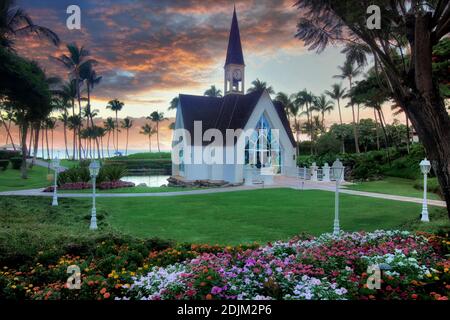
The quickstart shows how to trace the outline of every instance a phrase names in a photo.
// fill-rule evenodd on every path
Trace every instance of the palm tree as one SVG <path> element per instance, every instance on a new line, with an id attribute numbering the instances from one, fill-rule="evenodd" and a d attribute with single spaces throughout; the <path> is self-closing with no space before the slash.
<path id="1" fill-rule="evenodd" d="M 11 143 L 15 152 L 16 149 L 11 133 L 11 123 L 14 122 L 15 118 L 15 113 L 8 109 L 7 110 L 5 105 L 0 102 L 0 120 L 4 127 L 5 127 L 7 140 L 6 138 L 6 143 L 7 145 L 10 138 L 11 142 Z M 3 116 L 2 112 L 1 112 L 4 108 L 6 111 L 6 120 Z M 8 123 L 7 125 L 6 121 L 7 119 Z"/>
<path id="2" fill-rule="evenodd" d="M 93 116 L 91 110 L 91 92 L 97 84 L 101 83 L 102 77 L 97 75 L 96 71 L 93 68 L 93 63 L 87 63 L 82 65 L 80 72 L 80 77 L 86 81 L 87 95 L 87 104 L 86 108 L 87 110 L 88 120 L 93 128 L 94 126 Z M 95 140 L 97 147 L 98 153 L 99 158 L 100 156 L 100 148 L 98 139 L 95 135 Z"/>
<path id="3" fill-rule="evenodd" d="M 71 79 L 75 80 L 75 86 L 77 94 L 78 105 L 79 109 L 79 115 L 81 118 L 81 99 L 80 88 L 82 80 L 80 75 L 81 71 L 85 64 L 95 64 L 96 61 L 88 58 L 90 53 L 83 47 L 79 47 L 75 44 L 67 44 L 68 55 L 64 54 L 54 59 L 60 62 L 69 70 L 69 74 Z M 78 151 L 80 159 L 81 157 L 81 137 L 79 137 L 79 149 Z"/>
<path id="4" fill-rule="evenodd" d="M 222 92 L 219 88 L 218 90 L 215 85 L 212 85 L 209 89 L 204 92 L 204 96 L 213 97 L 222 97 Z"/>
<path id="5" fill-rule="evenodd" d="M 35 24 L 27 13 L 22 9 L 15 5 L 15 0 L 2 0 L 0 3 L 0 46 L 12 49 L 14 43 L 14 39 L 17 35 L 26 34 L 35 34 L 39 37 L 44 37 L 49 40 L 55 45 L 59 45 L 60 41 L 58 36 L 54 32 L 47 28 Z"/>
<path id="6" fill-rule="evenodd" d="M 156 132 L 149 124 L 145 124 L 145 126 L 142 126 L 141 129 L 140 134 L 142 134 L 148 136 L 149 148 L 149 152 L 151 152 L 151 136 Z"/>
<path id="7" fill-rule="evenodd" d="M 304 125 L 305 130 L 308 130 L 310 137 L 311 141 L 313 141 L 313 128 L 312 120 L 313 120 L 311 112 L 312 112 L 311 107 L 314 99 L 314 95 L 310 92 L 309 92 L 305 89 L 294 95 L 294 103 L 296 103 L 299 107 L 299 108 L 304 110 L 302 114 L 306 114 L 307 118 L 307 123 L 308 124 Z M 313 147 L 311 143 L 310 153 L 313 154 Z"/>
<path id="8" fill-rule="evenodd" d="M 160 152 L 159 132 L 159 123 L 165 120 L 166 120 L 163 113 L 159 113 L 158 111 L 154 111 L 149 117 L 146 118 L 156 123 L 156 132 L 157 138 L 158 152 Z"/>
<path id="9" fill-rule="evenodd" d="M 283 107 L 285 111 L 288 118 L 289 120 L 290 118 L 293 103 L 292 99 L 286 93 L 280 92 L 279 92 L 275 98 L 275 101 L 278 101 Z"/>
<path id="10" fill-rule="evenodd" d="M 332 89 L 330 90 L 331 91 L 327 90 L 325 92 L 329 97 L 337 102 L 339 114 L 340 124 L 341 125 L 343 124 L 341 108 L 340 102 L 346 95 L 346 89 L 342 87 L 342 83 L 337 84 L 337 83 L 332 85 Z M 345 143 L 343 139 L 342 142 L 342 153 L 345 153 Z"/>
<path id="11" fill-rule="evenodd" d="M 272 86 L 268 86 L 267 83 L 258 79 L 256 79 L 251 83 L 252 85 L 253 86 L 246 91 L 249 93 L 257 91 L 265 90 L 270 94 L 275 94 L 275 92 Z"/>
<path id="12" fill-rule="evenodd" d="M 105 107 L 108 109 L 115 112 L 115 118 L 116 124 L 115 122 L 116 134 L 116 141 L 115 145 L 116 149 L 116 153 L 117 153 L 119 148 L 118 146 L 119 142 L 118 135 L 119 131 L 118 112 L 121 111 L 125 104 L 117 99 L 115 99 L 110 101 L 109 101 L 107 106 Z"/>
<path id="13" fill-rule="evenodd" d="M 361 74 L 360 66 L 355 68 L 353 61 L 347 60 L 345 62 L 343 66 L 338 66 L 338 70 L 339 69 L 341 73 L 338 75 L 333 76 L 336 78 L 344 79 L 348 79 L 349 83 L 349 89 L 351 92 L 353 85 L 353 79 Z M 358 136 L 358 131 L 357 127 L 355 111 L 354 104 L 355 103 L 351 102 L 352 113 L 353 117 L 354 139 L 355 143 L 355 147 L 356 153 L 360 153 L 359 147 Z"/>
<path id="14" fill-rule="evenodd" d="M 48 159 L 52 159 L 53 157 L 53 140 L 54 142 L 53 136 L 54 130 L 56 127 L 56 119 L 52 118 L 48 118 L 44 120 L 45 128 L 46 143 L 47 149 L 47 155 Z M 48 134 L 48 130 L 52 131 L 51 132 L 51 149 L 49 147 L 49 141 Z M 51 150 L 51 154 L 50 155 L 50 150 Z"/>
<path id="15" fill-rule="evenodd" d="M 403 113 L 405 114 L 406 124 L 406 137 L 407 149 L 408 155 L 410 151 L 410 129 L 409 118 L 408 116 L 401 107 L 397 104 L 391 106 L 391 110 L 393 111 L 393 115 L 395 116 L 399 115 Z"/>
<path id="16" fill-rule="evenodd" d="M 129 131 L 130 127 L 131 129 L 133 125 L 133 121 L 129 118 L 127 117 L 122 121 L 121 126 L 124 129 L 126 129 L 126 150 L 125 155 L 127 155 L 128 149 Z"/>
<path id="17" fill-rule="evenodd" d="M 75 101 L 77 97 L 76 81 L 75 80 L 71 80 L 63 85 L 61 89 L 61 95 L 63 100 L 67 102 L 71 108 L 72 110 L 72 116 L 75 116 Z M 73 150 L 72 156 L 72 160 L 75 160 L 76 156 L 76 152 L 77 148 L 76 143 L 76 130 L 74 130 L 73 133 L 73 142 L 72 146 Z"/>
<path id="18" fill-rule="evenodd" d="M 110 148 L 109 150 L 110 143 L 110 139 L 111 133 L 112 131 L 114 135 L 115 125 L 115 123 L 113 119 L 114 118 L 108 117 L 106 121 L 104 121 L 105 133 L 107 132 L 108 133 L 107 144 L 107 153 L 109 158 L 110 156 Z M 113 143 L 114 145 L 114 140 Z"/>
<path id="19" fill-rule="evenodd" d="M 168 109 L 169 111 L 172 110 L 176 110 L 179 102 L 179 97 L 177 97 L 179 96 L 175 97 L 171 100 L 170 105 Z"/>
<path id="20" fill-rule="evenodd" d="M 324 121 L 326 112 L 331 113 L 332 110 L 334 110 L 334 105 L 332 101 L 327 99 L 325 95 L 326 94 L 321 94 L 321 95 L 314 98 L 313 105 L 311 109 L 314 111 L 316 111 L 320 112 L 322 116 L 322 120 L 321 125 L 323 129 L 324 131 L 325 129 L 325 123 Z"/>

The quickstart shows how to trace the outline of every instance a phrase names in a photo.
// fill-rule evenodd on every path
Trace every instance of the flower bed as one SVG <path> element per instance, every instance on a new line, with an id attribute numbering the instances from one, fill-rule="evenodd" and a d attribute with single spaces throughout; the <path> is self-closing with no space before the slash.
<path id="1" fill-rule="evenodd" d="M 415 300 L 447 300 L 450 295 L 450 263 L 448 256 L 450 242 L 448 238 L 398 231 L 378 231 L 371 233 L 342 233 L 338 238 L 328 234 L 316 238 L 294 239 L 288 242 L 277 242 L 263 246 L 256 245 L 231 247 L 196 245 L 179 245 L 173 248 L 149 248 L 144 242 L 132 245 L 116 244 L 111 240 L 98 244 L 93 254 L 87 257 L 69 255 L 62 257 L 58 262 L 46 265 L 40 262 L 33 265 L 13 269 L 4 266 L 0 273 L 0 298 L 19 299 L 83 299 L 100 300 L 109 299 L 126 300 L 135 299 L 148 300 L 171 299 L 238 299 L 335 300 L 356 299 L 361 300 L 392 299 Z M 68 265 L 79 265 L 81 270 L 82 282 L 80 291 L 66 289 L 67 269 Z M 377 265 L 382 269 L 379 290 L 368 286 L 371 275 L 367 267 Z"/>
<path id="2" fill-rule="evenodd" d="M 97 185 L 97 188 L 101 190 L 107 190 L 124 188 L 128 188 L 135 187 L 135 184 L 130 182 L 120 181 L 106 181 Z M 92 184 L 84 182 L 79 182 L 75 183 L 66 183 L 58 187 L 58 190 L 79 190 L 92 189 Z M 44 191 L 45 192 L 53 192 L 54 188 L 52 185 L 51 187 L 47 187 Z"/>

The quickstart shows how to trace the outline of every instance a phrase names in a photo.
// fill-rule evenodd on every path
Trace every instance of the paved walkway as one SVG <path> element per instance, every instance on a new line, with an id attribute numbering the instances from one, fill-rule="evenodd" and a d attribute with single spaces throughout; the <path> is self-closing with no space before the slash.
<path id="1" fill-rule="evenodd" d="M 211 194 L 241 191 L 262 189 L 262 186 L 240 186 L 235 187 L 185 191 L 157 193 L 97 193 L 97 197 L 102 198 L 117 198 L 140 197 L 168 197 L 188 195 L 196 195 Z M 335 182 L 327 183 L 306 181 L 302 183 L 299 179 L 287 177 L 276 177 L 274 184 L 265 188 L 290 188 L 298 190 L 318 190 L 331 192 L 335 192 Z M 345 182 L 343 186 L 340 190 L 341 193 L 359 196 L 413 203 L 422 204 L 422 199 L 418 198 L 392 195 L 386 194 L 367 192 L 345 189 L 345 185 L 350 184 Z M 29 190 L 25 190 L 0 192 L 0 196 L 36 196 L 51 197 L 53 193 L 45 193 L 41 191 L 44 189 L 33 189 Z M 59 193 L 57 197 L 64 198 L 89 198 L 93 196 L 89 193 Z M 437 200 L 428 200 L 429 206 L 446 207 L 446 202 Z"/>
<path id="2" fill-rule="evenodd" d="M 37 159 L 34 161 L 34 165 L 41 166 L 39 167 L 49 168 L 49 162 L 43 160 Z M 65 166 L 60 166 L 58 172 L 62 172 L 68 169 L 69 168 L 63 167 Z M 32 159 L 27 159 L 27 163 L 32 163 Z"/>

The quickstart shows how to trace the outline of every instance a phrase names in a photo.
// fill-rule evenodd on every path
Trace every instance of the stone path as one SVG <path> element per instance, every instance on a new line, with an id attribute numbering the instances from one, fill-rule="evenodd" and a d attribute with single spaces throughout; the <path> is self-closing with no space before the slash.
<path id="1" fill-rule="evenodd" d="M 190 195 L 194 195 L 213 194 L 220 193 L 262 189 L 262 186 L 241 186 L 237 187 L 221 188 L 214 189 L 198 190 L 157 193 L 97 193 L 97 198 L 117 198 L 140 197 L 168 197 Z M 306 181 L 302 184 L 298 179 L 286 177 L 281 177 L 275 180 L 273 185 L 264 188 L 290 188 L 298 190 L 318 190 L 331 192 L 335 192 L 335 183 L 326 183 Z M 360 191 L 345 189 L 345 184 L 340 190 L 341 193 L 358 196 L 405 202 L 421 204 L 423 199 L 418 198 Z M 27 190 L 0 192 L 0 196 L 36 196 L 51 197 L 53 193 L 46 193 L 42 192 L 43 188 Z M 92 195 L 88 193 L 79 194 L 75 193 L 60 193 L 57 197 L 64 198 L 90 198 Z M 446 207 L 446 202 L 437 200 L 428 200 L 429 206 Z"/>

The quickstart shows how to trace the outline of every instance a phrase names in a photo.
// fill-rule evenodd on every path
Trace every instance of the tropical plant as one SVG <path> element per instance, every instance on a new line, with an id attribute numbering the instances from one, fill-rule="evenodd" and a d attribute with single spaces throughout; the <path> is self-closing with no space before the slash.
<path id="1" fill-rule="evenodd" d="M 175 97 L 171 100 L 170 105 L 168 109 L 169 111 L 172 110 L 176 110 L 179 103 L 179 97 L 177 97 L 179 96 Z"/>
<path id="2" fill-rule="evenodd" d="M 252 85 L 252 87 L 248 89 L 248 93 L 265 90 L 270 94 L 275 94 L 275 92 L 272 86 L 267 86 L 269 85 L 265 82 L 258 79 L 256 79 L 251 83 Z"/>
<path id="3" fill-rule="evenodd" d="M 307 91 L 306 89 L 303 90 L 294 95 L 294 102 L 300 109 L 304 110 L 302 114 L 306 114 L 307 118 L 307 122 L 303 127 L 308 133 L 310 137 L 311 141 L 313 141 L 313 135 L 314 127 L 312 123 L 312 118 L 311 109 L 314 99 L 314 97 L 312 93 Z M 312 155 L 313 153 L 313 145 L 311 142 L 310 147 L 310 151 Z"/>
<path id="4" fill-rule="evenodd" d="M 121 124 L 121 127 L 126 130 L 126 148 L 125 155 L 129 154 L 128 153 L 128 147 L 129 133 L 129 129 L 131 129 L 133 125 L 133 121 L 129 118 L 128 117 L 124 119 Z"/>
<path id="5" fill-rule="evenodd" d="M 325 129 L 325 114 L 326 112 L 331 113 L 332 110 L 334 110 L 334 105 L 332 101 L 326 99 L 325 93 L 321 95 L 314 98 L 313 103 L 311 110 L 315 111 L 320 112 L 322 116 L 321 125 L 323 129 L 324 131 Z"/>
<path id="6" fill-rule="evenodd" d="M 77 98 L 79 111 L 80 118 L 82 113 L 81 102 L 81 95 L 80 90 L 81 84 L 83 80 L 81 77 L 81 70 L 87 65 L 92 65 L 96 63 L 96 61 L 92 59 L 89 59 L 89 52 L 84 47 L 80 47 L 76 44 L 68 44 L 67 47 L 68 54 L 63 54 L 58 57 L 54 58 L 65 66 L 69 71 L 70 78 L 75 81 L 75 86 L 77 94 Z M 79 137 L 79 142 L 78 155 L 81 160 L 81 137 Z"/>
<path id="7" fill-rule="evenodd" d="M 108 135 L 107 140 L 107 152 L 109 158 L 110 156 L 110 141 L 111 131 L 114 135 L 115 125 L 115 123 L 113 119 L 114 118 L 108 117 L 106 121 L 104 121 L 105 133 L 106 131 Z M 113 140 L 113 145 L 114 143 L 114 138 Z"/>
<path id="8" fill-rule="evenodd" d="M 353 61 L 347 59 L 342 66 L 338 66 L 339 71 L 340 69 L 340 74 L 333 76 L 336 78 L 344 79 L 348 79 L 349 83 L 349 90 L 352 91 L 353 81 L 354 79 L 361 74 L 360 68 L 358 67 L 355 68 L 355 65 Z M 353 120 L 354 132 L 355 148 L 357 153 L 361 152 L 359 151 L 358 133 L 357 124 L 355 110 L 354 103 L 351 99 L 350 105 L 352 109 L 352 114 Z"/>
<path id="9" fill-rule="evenodd" d="M 367 6 L 361 6 L 358 0 L 299 0 L 296 4 L 297 9 L 304 13 L 299 20 L 297 36 L 300 40 L 304 41 L 309 49 L 323 51 L 329 44 L 344 43 L 357 43 L 367 46 L 375 64 L 378 77 L 384 75 L 388 84 L 387 88 L 396 102 L 406 113 L 424 145 L 428 156 L 432 162 L 447 204 L 447 212 L 450 219 L 450 120 L 438 81 L 433 81 L 433 48 L 446 38 L 450 31 L 450 2 L 445 0 L 431 0 L 419 1 L 401 0 L 393 1 L 375 0 L 370 3 L 379 7 L 384 27 L 372 30 L 367 27 L 366 14 Z"/>
<path id="10" fill-rule="evenodd" d="M 212 85 L 209 89 L 204 92 L 204 96 L 213 97 L 222 97 L 222 92 L 219 88 L 218 90 L 215 85 Z"/>
<path id="11" fill-rule="evenodd" d="M 21 8 L 15 5 L 17 1 L 13 0 L 2 0 L 0 3 L 0 46 L 12 49 L 18 35 L 29 34 L 35 34 L 40 38 L 42 37 L 51 41 L 55 45 L 59 45 L 60 41 L 56 33 L 45 27 L 35 24 L 29 15 Z"/>
<path id="12" fill-rule="evenodd" d="M 145 125 L 141 127 L 140 135 L 141 134 L 146 135 L 148 138 L 149 148 L 149 152 L 151 152 L 151 136 L 156 132 L 149 124 L 145 124 Z"/>
<path id="13" fill-rule="evenodd" d="M 160 152 L 160 148 L 159 133 L 159 123 L 165 120 L 167 120 L 164 116 L 164 114 L 157 111 L 155 111 L 147 118 L 155 123 L 156 123 L 156 132 L 157 138 L 158 152 Z"/>
<path id="14" fill-rule="evenodd" d="M 118 152 L 119 148 L 119 137 L 118 139 L 119 133 L 119 127 L 118 116 L 118 112 L 121 111 L 125 104 L 117 99 L 115 99 L 110 101 L 109 101 L 107 106 L 106 107 L 106 108 L 111 110 L 111 111 L 115 112 L 115 118 L 116 124 L 115 122 L 116 136 L 115 146 L 116 148 L 116 153 Z"/>

